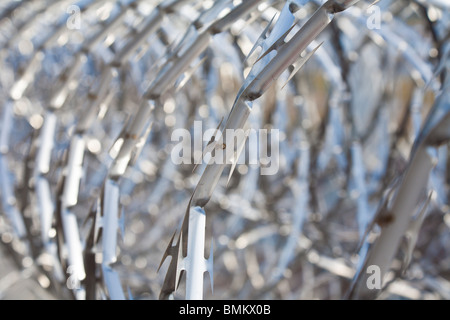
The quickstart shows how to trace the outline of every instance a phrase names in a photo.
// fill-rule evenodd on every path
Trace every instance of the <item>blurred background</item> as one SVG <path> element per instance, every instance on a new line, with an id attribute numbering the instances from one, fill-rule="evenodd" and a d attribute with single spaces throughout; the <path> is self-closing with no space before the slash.
<path id="1" fill-rule="evenodd" d="M 378 208 L 404 170 L 417 135 L 443 83 L 442 65 L 449 59 L 450 3 L 444 0 L 422 1 L 382 0 L 373 5 L 365 0 L 339 14 L 315 41 L 324 43 L 284 88 L 289 72 L 284 72 L 262 97 L 254 101 L 248 122 L 253 129 L 279 129 L 279 171 L 274 175 L 261 175 L 259 165 L 238 164 L 228 183 L 228 165 L 206 207 L 206 258 L 214 241 L 214 288 L 211 292 L 209 277 L 205 275 L 205 299 L 343 299 L 360 261 L 359 245 Z M 102 262 L 101 235 L 92 232 L 99 199 L 122 131 L 141 103 L 148 88 L 177 45 L 195 42 L 202 30 L 195 21 L 209 24 L 237 5 L 239 1 L 184 0 L 172 10 L 159 10 L 162 20 L 153 32 L 141 32 L 155 12 L 173 1 L 89 0 L 81 1 L 19 0 L 0 3 L 0 103 L 1 127 L 0 297 L 4 299 L 74 299 L 71 271 L 67 262 L 71 248 L 61 237 L 60 202 L 67 171 L 69 149 L 74 136 L 82 136 L 86 149 L 80 167 L 79 195 L 70 210 L 78 225 L 78 235 L 86 261 L 93 261 L 97 299 L 108 298 L 99 266 Z M 260 1 L 253 11 L 234 22 L 228 30 L 213 35 L 207 49 L 196 57 L 191 69 L 157 99 L 150 118 L 151 130 L 142 138 L 131 163 L 117 181 L 120 191 L 117 260 L 112 266 L 127 299 L 158 299 L 168 267 L 167 261 L 157 270 L 173 234 L 179 230 L 190 198 L 199 180 L 201 168 L 193 172 L 194 165 L 175 165 L 171 159 L 172 131 L 183 127 L 194 133 L 194 121 L 202 121 L 204 130 L 214 128 L 227 117 L 238 92 L 256 57 L 243 61 L 273 16 L 284 8 L 286 1 Z M 450 173 L 448 142 L 435 149 L 436 163 L 427 186 L 433 192 L 411 256 L 404 245 L 398 253 L 381 299 L 450 299 L 450 209 L 448 204 Z M 289 1 L 301 26 L 324 1 Z M 171 298 L 184 299 L 185 280 Z M 47 153 L 49 168 L 41 170 L 39 160 Z M 134 50 L 124 50 L 142 36 Z M 426 202 L 426 195 L 419 201 L 418 213 Z M 54 131 L 43 128 L 53 121 Z M 106 70 L 112 70 L 109 78 L 101 75 Z M 85 119 L 95 107 L 94 118 Z M 367 236 L 376 235 L 377 226 Z M 122 61 L 122 52 L 130 52 Z M 247 143 L 244 153 L 250 153 Z"/>

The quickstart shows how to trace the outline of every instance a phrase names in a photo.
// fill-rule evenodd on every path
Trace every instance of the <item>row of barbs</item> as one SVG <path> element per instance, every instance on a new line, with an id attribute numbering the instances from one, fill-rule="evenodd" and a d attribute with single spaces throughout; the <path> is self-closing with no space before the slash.
<path id="1" fill-rule="evenodd" d="M 96 214 L 92 216 L 94 221 L 85 252 L 90 255 L 98 240 L 97 236 L 101 228 L 102 232 L 102 241 L 101 245 L 102 259 L 102 273 L 109 297 L 113 299 L 125 299 L 119 277 L 112 267 L 116 261 L 117 233 L 119 214 L 119 199 L 120 195 L 118 182 L 126 170 L 126 166 L 118 169 L 121 173 L 117 173 L 117 164 L 122 155 L 120 151 L 110 155 L 113 159 L 103 189 L 97 208 Z M 144 26 L 131 41 L 116 53 L 116 57 L 103 72 L 99 84 L 104 90 L 95 91 L 100 93 L 108 89 L 108 84 L 111 77 L 111 69 L 115 69 L 122 64 L 132 52 L 139 48 L 143 41 L 161 25 L 164 14 L 170 13 L 184 1 L 179 1 L 157 7 L 152 13 L 147 20 L 143 22 Z M 74 146 L 69 149 L 68 173 L 77 173 L 74 169 L 81 168 L 84 151 L 82 135 L 89 126 L 83 118 L 78 124 L 80 128 L 72 139 Z M 150 131 L 150 126 L 148 126 L 142 138 L 136 140 L 137 136 L 130 137 L 135 143 L 129 152 L 131 162 L 137 158 Z M 87 276 L 88 282 L 95 284 L 89 286 L 88 298 L 95 298 L 96 258 L 87 261 L 90 272 Z M 78 187 L 80 175 L 74 175 L 75 183 L 67 183 L 67 192 L 73 200 L 72 204 L 76 205 L 78 190 L 71 190 L 70 186 Z M 117 146 L 117 142 L 124 138 L 130 139 L 128 132 L 122 137 L 123 130 L 112 149 Z M 91 119 L 95 118 L 94 106 L 90 106 L 89 111 Z M 72 165 L 71 159 L 75 159 L 75 165 Z M 73 154 L 73 158 L 69 155 Z M 141 118 L 139 120 L 146 120 Z"/>
<path id="2" fill-rule="evenodd" d="M 141 117 L 139 113 L 135 118 L 139 121 L 133 123 L 131 127 L 138 127 L 136 133 L 129 132 L 125 134 L 125 141 L 120 143 L 128 142 L 128 147 L 124 148 L 120 146 L 120 151 L 117 152 L 118 155 L 116 159 L 123 160 L 122 162 L 113 162 L 110 172 L 110 177 L 105 185 L 105 197 L 109 199 L 108 201 L 104 201 L 104 203 L 116 203 L 117 201 L 118 194 L 114 192 L 112 193 L 106 191 L 112 188 L 110 184 L 124 173 L 128 165 L 130 158 L 134 142 L 133 136 L 135 137 L 137 132 L 143 129 L 142 127 L 144 122 L 141 121 L 146 117 Z M 199 36 L 202 39 L 200 49 L 197 46 L 194 42 L 190 45 L 192 50 L 183 51 L 192 56 L 188 55 L 188 59 L 192 60 L 198 53 L 204 51 L 204 46 L 208 44 L 205 39 L 209 41 L 210 33 L 217 33 L 220 25 L 224 30 L 228 24 L 238 17 L 245 14 L 259 2 L 257 1 L 250 1 L 238 6 L 222 19 L 219 20 Z M 168 60 L 176 61 L 166 69 L 162 68 L 162 75 L 169 74 L 169 81 L 161 75 L 157 75 L 155 82 L 149 87 L 150 95 L 154 96 L 157 91 L 155 88 L 160 88 L 165 86 L 177 78 L 180 72 L 180 64 L 184 65 L 184 68 L 190 64 L 186 62 L 186 55 L 179 54 L 179 51 L 184 50 L 182 41 L 181 45 L 176 48 L 174 53 Z M 188 33 L 183 39 L 189 39 L 189 30 Z M 199 25 L 198 20 L 192 25 L 197 26 Z M 124 139 L 123 134 L 119 135 L 119 139 Z M 115 199 L 110 198 L 113 193 Z M 126 126 L 123 130 L 127 130 Z M 117 185 L 113 188 L 117 189 Z"/>
<path id="3" fill-rule="evenodd" d="M 180 270 L 185 270 L 185 267 L 181 267 L 179 266 L 180 264 L 184 266 L 186 265 L 185 261 L 183 259 L 181 262 L 177 264 L 177 267 L 176 272 L 174 272 L 175 264 L 172 263 L 169 268 L 173 268 L 168 272 L 168 276 L 165 283 L 166 288 L 163 288 L 161 295 L 162 298 L 167 297 L 170 292 L 170 288 L 169 291 L 167 285 L 170 282 L 174 283 L 174 282 L 178 284 L 179 274 Z M 164 257 L 164 258 L 177 252 L 178 252 L 179 257 L 180 250 L 179 243 L 181 242 L 178 242 L 176 246 L 172 247 L 173 241 L 173 237 L 170 245 Z M 188 234 L 187 229 L 190 229 L 191 227 L 188 228 L 187 218 L 188 214 L 186 214 L 186 217 L 183 223 L 182 232 L 180 233 L 185 235 Z M 200 207 L 198 206 L 194 208 L 189 212 L 189 216 L 194 213 L 194 214 L 200 210 L 204 210 Z M 238 159 L 238 153 L 243 150 L 241 150 L 238 146 L 236 151 L 234 157 Z M 189 297 L 190 293 L 190 286 L 187 286 L 187 294 Z M 233 171 L 235 167 L 235 163 L 232 169 L 231 170 L 229 178 L 230 178 Z M 189 261 L 193 258 L 189 256 L 186 256 L 187 261 Z M 217 141 L 212 141 L 211 140 L 211 144 L 213 144 L 217 145 Z M 187 275 L 187 279 L 190 284 L 189 280 L 192 276 Z M 186 248 L 185 247 L 183 253 L 185 256 L 186 252 Z M 212 258 L 210 254 L 210 259 L 209 257 L 208 261 L 211 261 Z M 266 35 L 264 34 L 263 33 L 263 37 L 259 38 L 262 39 Z M 208 270 L 210 274 L 211 275 L 212 270 Z M 208 262 L 207 266 L 212 266 Z M 270 22 L 269 25 L 266 30 L 270 27 Z M 203 271 L 206 271 L 207 269 L 204 268 Z M 175 273 L 175 280 L 173 276 Z M 189 235 L 186 237 L 189 239 Z M 215 146 L 211 147 L 214 149 Z M 219 129 L 218 127 L 216 131 Z M 213 139 L 214 140 L 214 136 Z"/>
<path id="4" fill-rule="evenodd" d="M 116 206 L 111 204 L 118 204 L 119 196 L 118 186 L 115 182 L 124 174 L 133 153 L 138 154 L 150 131 L 149 125 L 145 131 L 144 138 L 136 139 L 139 131 L 143 130 L 148 122 L 141 113 L 149 111 L 146 102 L 140 109 L 131 124 L 127 124 L 116 142 L 122 140 L 114 158 L 102 193 L 105 198 L 100 201 L 101 214 L 94 216 L 94 227 L 98 229 L 100 225 L 95 222 L 97 216 L 102 216 L 103 244 L 103 261 L 102 266 L 105 283 L 111 298 L 116 299 L 124 298 L 122 293 L 117 275 L 109 266 L 116 261 L 115 249 L 117 242 L 117 228 L 111 227 L 117 224 L 118 213 Z M 72 248 L 73 256 L 68 258 L 72 261 L 71 266 L 77 266 L 82 278 L 85 274 L 83 268 L 80 240 L 70 235 L 77 233 L 78 229 L 69 207 L 76 205 L 83 163 L 83 157 L 85 144 L 82 135 L 84 130 L 77 128 L 70 144 L 67 160 L 66 173 L 59 198 L 62 203 L 57 207 L 61 209 L 62 225 L 70 225 L 70 231 L 63 227 L 63 232 L 68 240 L 68 246 Z M 169 84 L 188 68 L 191 61 L 195 58 L 197 54 L 205 49 L 212 34 L 218 33 L 222 29 L 227 29 L 234 20 L 246 14 L 257 5 L 259 1 L 247 1 L 238 6 L 223 18 L 217 21 L 202 33 L 201 40 L 192 44 L 193 50 L 187 50 L 181 55 L 183 42 L 175 50 L 175 54 L 170 56 L 170 62 L 175 62 L 167 69 L 162 68 L 149 90 L 149 95 L 161 94 L 159 90 L 164 91 Z M 149 18 L 142 30 L 129 45 L 125 45 L 124 49 L 115 55 L 121 59 L 139 46 L 136 42 L 142 41 L 159 26 L 162 21 L 161 13 L 173 11 L 173 6 L 160 6 Z M 100 88 L 93 90 L 98 94 L 107 90 L 108 79 L 112 76 L 107 67 L 103 72 L 99 84 Z M 195 21 L 194 26 L 199 27 L 206 21 L 211 20 L 212 15 L 201 15 L 200 19 Z M 86 114 L 94 118 L 95 106 L 91 106 Z M 86 121 L 81 120 L 78 124 L 80 128 L 86 128 Z M 62 90 L 58 90 L 56 94 L 58 98 L 50 101 L 64 101 L 59 98 Z M 115 69 L 121 60 L 112 62 L 110 66 Z M 50 120 L 53 116 L 52 110 L 46 115 Z M 191 40 L 187 35 L 184 39 Z M 224 5 L 226 1 L 218 4 Z M 44 130 L 45 124 L 53 122 L 44 122 Z M 180 4 L 175 1 L 174 5 Z M 129 128 L 132 132 L 127 132 Z M 106 208 L 103 204 L 108 204 Z M 110 231 L 105 231 L 106 227 Z M 95 271 L 95 267 L 90 269 Z"/>
<path id="5" fill-rule="evenodd" d="M 358 1 L 352 1 L 342 2 L 328 1 L 313 14 L 302 27 L 298 29 L 294 13 L 300 8 L 294 1 L 288 1 L 282 10 L 279 17 L 269 36 L 268 31 L 275 17 L 274 16 L 254 46 L 249 55 L 253 53 L 256 48 L 260 46 L 263 50 L 247 76 L 238 94 L 225 124 L 221 129 L 223 141 L 226 141 L 227 129 L 244 129 L 248 117 L 251 111 L 253 101 L 260 97 L 281 74 L 291 65 L 296 65 L 288 78 L 288 82 L 321 45 L 312 48 L 309 54 L 301 55 L 331 21 L 335 13 L 342 11 Z M 193 229 L 198 232 L 198 226 L 194 226 L 199 214 L 204 215 L 204 208 L 211 196 L 227 163 L 234 163 L 230 174 L 231 175 L 246 139 L 242 139 L 235 148 L 234 152 L 224 153 L 224 161 L 219 164 L 210 164 L 205 167 L 198 184 L 190 200 L 176 244 L 173 244 L 174 234 L 162 261 L 168 256 L 172 257 L 161 292 L 160 298 L 169 298 L 179 285 L 180 271 L 185 270 L 187 275 L 187 281 L 186 296 L 200 298 L 204 296 L 198 292 L 199 287 L 204 281 L 197 276 L 197 272 L 209 271 L 210 275 L 212 271 L 206 268 L 211 265 L 205 262 L 211 259 L 211 252 L 209 259 L 205 260 L 202 256 L 198 256 L 198 263 L 200 270 L 193 270 L 191 262 L 197 255 L 198 250 L 196 241 L 191 242 Z M 199 280 L 192 290 L 192 278 Z M 295 32 L 289 40 L 287 39 L 293 28 Z M 231 160 L 225 158 L 231 155 Z M 217 146 L 223 148 L 224 144 Z M 205 248 L 201 248 L 202 253 Z"/>
<path id="6" fill-rule="evenodd" d="M 68 175 L 64 181 L 61 196 L 64 206 L 71 206 L 77 203 L 78 188 L 76 181 L 80 179 L 81 174 L 84 149 L 84 141 L 80 135 L 87 126 L 86 121 L 92 120 L 92 112 L 79 124 L 80 129 L 75 130 L 77 133 L 72 140 L 70 144 L 68 159 Z M 77 70 L 83 62 L 83 55 L 87 53 L 90 47 L 94 45 L 99 40 L 115 25 L 122 15 L 120 15 L 98 34 L 91 39 L 90 46 L 84 46 L 82 52 L 76 56 L 74 64 L 69 69 L 64 72 L 63 76 L 64 80 L 61 88 L 57 90 L 50 103 L 52 109 L 60 108 L 67 98 L 67 85 L 70 79 L 75 77 Z M 49 161 L 53 146 L 51 142 L 57 119 L 51 111 L 47 116 L 41 131 L 40 141 L 44 141 L 39 149 L 37 157 L 37 171 L 44 175 L 49 169 Z M 42 222 L 47 227 L 43 227 L 43 239 L 47 238 L 46 234 L 48 230 L 48 222 L 52 220 L 48 215 L 52 210 L 48 183 L 43 179 L 36 179 L 36 186 L 40 207 L 43 213 Z M 26 75 L 16 82 L 11 94 L 12 99 L 20 99 L 23 93 L 30 81 L 31 75 L 35 69 L 34 67 L 36 54 L 31 61 L 30 66 L 24 74 Z M 112 77 L 109 69 L 103 73 L 98 90 L 94 90 L 99 96 L 103 96 L 104 92 L 108 86 L 108 78 Z M 69 215 L 66 225 L 72 225 L 68 229 L 77 230 L 76 222 L 72 215 Z M 81 262 L 81 257 L 78 253 L 78 256 L 71 259 L 78 268 L 73 269 L 82 272 Z M 70 251 L 80 251 L 80 246 L 77 240 L 70 238 L 76 242 L 69 246 L 75 249 Z M 59 32 L 54 32 L 56 33 L 44 42 L 45 44 L 50 43 L 59 36 Z M 152 20 L 144 29 L 148 31 L 154 24 Z M 135 47 L 139 46 L 135 42 L 126 48 L 131 51 L 130 47 Z M 127 55 L 118 53 L 119 58 Z M 96 110 L 95 105 L 88 110 Z M 58 31 L 64 30 L 64 28 L 57 28 Z M 45 48 L 43 44 L 39 51 Z M 117 60 L 113 64 L 117 66 Z M 101 100 L 93 98 L 89 100 Z M 141 35 L 140 39 L 146 38 Z"/>
<path id="7" fill-rule="evenodd" d="M 78 188 L 75 183 L 72 183 L 74 179 L 78 180 L 80 176 L 82 160 L 83 156 L 84 142 L 77 133 L 70 144 L 72 152 L 67 158 L 70 166 L 73 170 L 67 170 L 71 173 L 67 180 L 70 182 L 65 182 L 63 186 L 70 186 L 65 189 L 63 187 L 63 196 L 66 200 L 66 204 L 71 204 L 76 203 Z M 46 172 L 49 166 L 48 161 L 52 148 L 51 139 L 46 139 L 52 136 L 52 132 L 55 130 L 56 118 L 54 114 L 51 111 L 47 116 L 47 121 L 44 122 L 41 139 L 43 141 L 48 141 L 50 142 L 41 148 L 38 157 L 38 163 L 43 164 L 44 168 L 41 172 Z M 56 90 L 55 98 L 50 100 L 52 101 L 51 106 L 55 109 L 62 106 L 60 105 L 66 100 L 67 94 L 66 90 L 68 81 L 67 80 L 68 76 L 64 75 L 64 83 L 62 83 L 62 89 Z M 83 51 L 75 59 L 76 63 L 71 66 L 64 74 L 69 74 L 69 77 L 73 78 L 83 61 L 83 54 L 85 54 L 87 50 Z M 150 22 L 142 29 L 146 32 L 155 27 L 159 21 L 154 19 L 150 19 Z M 138 45 L 136 40 L 122 51 L 126 53 L 139 46 Z M 100 90 L 96 94 L 103 92 L 107 87 L 108 81 L 104 80 L 100 82 Z M 46 190 L 37 193 L 49 195 L 48 189 L 48 185 L 44 183 L 39 183 L 38 185 L 43 187 Z M 88 113 L 92 117 L 85 117 L 83 123 L 78 127 L 86 127 L 86 121 L 92 118 L 93 112 Z M 92 38 L 98 41 L 108 28 L 105 28 L 100 34 Z M 48 195 L 41 203 L 44 206 L 50 203 Z M 102 78 L 106 78 L 111 77 L 109 70 L 103 73 Z M 140 42 L 145 38 L 142 31 L 137 37 Z M 79 270 L 81 270 L 81 257 L 78 253 L 77 263 L 80 267 Z M 75 248 L 79 251 L 80 247 L 75 239 Z M 118 56 L 123 58 L 127 54 L 120 54 L 119 52 Z M 17 96 L 17 90 L 12 90 L 16 93 L 11 96 Z M 117 60 L 112 65 L 117 66 Z M 112 22 L 109 26 L 110 27 L 116 23 Z M 78 134 L 83 130 L 76 130 Z M 91 45 L 96 44 L 91 40 Z M 76 224 L 71 225 L 76 229 Z M 97 108 L 94 107 L 89 110 L 94 110 Z M 116 21 L 121 17 L 120 16 L 114 20 Z M 74 222 L 74 218 L 70 220 Z M 42 168 L 42 165 L 37 166 Z M 171 11 L 168 8 L 167 11 Z M 20 96 L 23 93 L 19 93 Z M 44 211 L 49 211 L 48 209 Z"/>
<path id="8" fill-rule="evenodd" d="M 154 16 L 149 22 L 144 19 L 144 26 L 142 30 L 128 32 L 136 36 L 117 54 L 117 58 L 103 72 L 98 86 L 88 96 L 90 103 L 89 111 L 78 124 L 76 133 L 71 140 L 66 166 L 66 175 L 63 180 L 57 207 L 53 204 L 49 183 L 46 177 L 49 171 L 58 118 L 56 113 L 70 97 L 69 91 L 75 91 L 78 84 L 73 82 L 87 59 L 88 54 L 106 37 L 113 34 L 122 24 L 127 12 L 137 7 L 132 3 L 104 25 L 99 31 L 87 40 L 75 55 L 74 63 L 61 73 L 58 86 L 50 100 L 50 108 L 47 112 L 38 138 L 34 174 L 35 188 L 41 221 L 44 246 L 54 260 L 57 261 L 54 245 L 49 239 L 48 234 L 52 224 L 54 207 L 60 212 L 56 217 L 61 219 L 62 232 L 66 239 L 71 278 L 81 280 L 85 276 L 82 253 L 82 246 L 79 235 L 76 217 L 70 210 L 77 202 L 80 181 L 83 169 L 83 158 L 85 146 L 84 134 L 87 130 L 98 112 L 99 102 L 107 95 L 112 78 L 118 74 L 116 70 L 120 67 L 156 27 Z M 33 56 L 21 77 L 14 84 L 10 93 L 10 101 L 16 101 L 22 98 L 26 89 L 34 80 L 35 75 L 46 49 L 69 30 L 61 22 L 50 35 L 40 46 Z M 2 131 L 4 146 L 9 139 L 8 125 Z M 82 13 L 97 7 L 94 2 L 82 7 Z M 10 215 L 15 213 L 13 221 L 20 220 L 20 216 L 13 210 L 8 210 Z M 168 12 L 172 11 L 171 4 L 159 7 Z M 11 115 L 12 103 L 8 103 L 5 113 Z M 5 121 L 12 120 L 11 117 L 5 117 Z M 79 297 L 81 298 L 85 295 L 81 292 Z"/>
<path id="9" fill-rule="evenodd" d="M 119 138 L 121 144 L 111 165 L 105 185 L 105 198 L 104 203 L 118 203 L 118 193 L 112 193 L 106 192 L 110 185 L 114 181 L 118 181 L 130 164 L 133 151 L 137 144 L 136 139 L 142 131 L 145 131 L 144 137 L 149 134 L 148 120 L 151 112 L 155 106 L 155 100 L 161 101 L 163 93 L 170 88 L 179 76 L 185 72 L 195 58 L 205 51 L 210 44 L 212 37 L 216 34 L 228 30 L 235 21 L 248 15 L 261 1 L 255 0 L 250 1 L 244 1 L 233 8 L 222 18 L 215 20 L 210 26 L 206 27 L 202 30 L 201 20 L 196 20 L 188 30 L 178 46 L 169 55 L 156 77 L 150 85 L 145 95 L 149 100 L 142 103 L 132 122 L 125 126 Z M 199 283 L 196 281 L 191 282 L 192 277 L 190 272 L 188 272 L 188 284 L 189 290 L 198 291 L 194 285 Z M 199 297 L 194 293 L 187 293 L 187 297 Z M 207 13 L 212 12 L 216 12 L 218 8 L 212 7 Z M 200 18 L 207 17 L 204 13 Z M 189 270 L 194 270 L 190 267 L 185 267 Z M 201 29 L 198 34 L 196 29 Z M 201 270 L 194 267 L 195 271 Z M 222 6 L 224 3 L 217 3 Z M 197 257 L 193 261 L 197 261 Z M 188 262 L 187 265 L 192 266 Z"/>

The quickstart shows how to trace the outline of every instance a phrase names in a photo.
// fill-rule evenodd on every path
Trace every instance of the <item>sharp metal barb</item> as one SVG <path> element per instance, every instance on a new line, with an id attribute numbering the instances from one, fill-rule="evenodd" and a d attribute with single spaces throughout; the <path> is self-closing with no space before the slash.
<path id="1" fill-rule="evenodd" d="M 272 18 L 257 40 L 252 48 L 246 57 L 243 62 L 243 65 L 245 65 L 247 61 L 252 55 L 257 48 L 262 46 L 264 42 L 267 38 L 268 34 L 268 32 L 274 20 L 277 15 L 277 12 Z"/>
<path id="2" fill-rule="evenodd" d="M 276 51 L 286 44 L 285 39 L 287 36 L 296 25 L 296 23 L 294 23 L 284 34 L 267 49 L 255 62 L 254 64 L 255 64 L 261 60 L 267 55 L 273 51 L 275 50 Z"/>
<path id="3" fill-rule="evenodd" d="M 304 65 L 314 54 L 321 46 L 323 43 L 324 42 L 321 43 L 304 57 L 299 57 L 299 59 L 293 64 L 295 65 L 294 69 L 290 74 L 287 80 L 281 89 L 283 90 L 284 88 L 288 83 L 295 75 Z"/>

